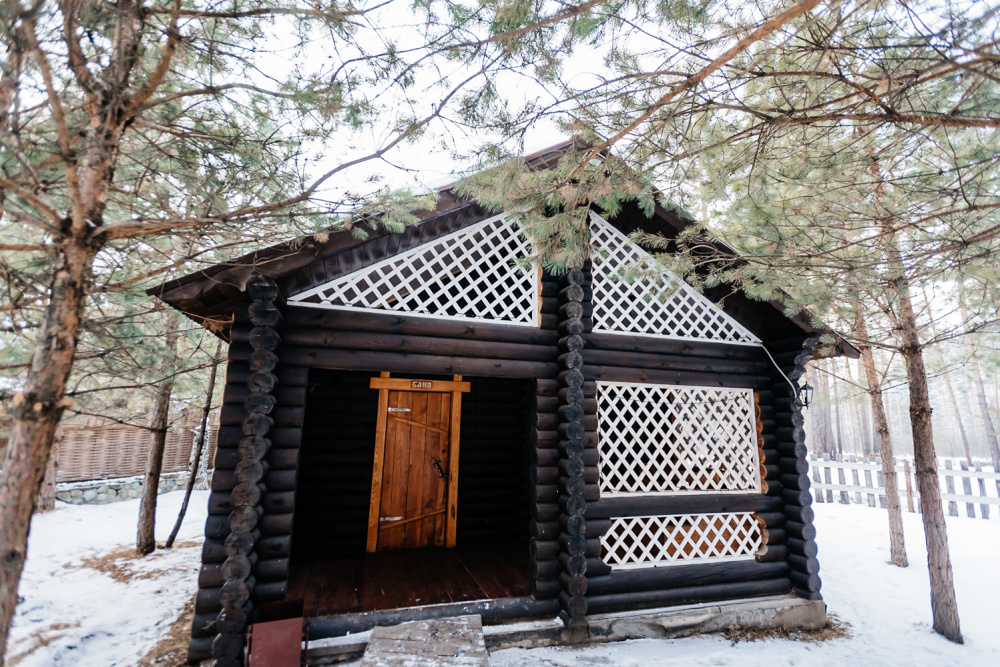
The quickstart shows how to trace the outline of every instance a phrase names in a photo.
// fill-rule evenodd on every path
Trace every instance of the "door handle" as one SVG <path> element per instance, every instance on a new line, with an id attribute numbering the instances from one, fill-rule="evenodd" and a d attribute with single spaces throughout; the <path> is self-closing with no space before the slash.
<path id="1" fill-rule="evenodd" d="M 440 478 L 446 480 L 448 479 L 448 475 L 443 469 L 441 465 L 441 459 L 434 457 L 432 460 L 433 465 L 437 468 Z"/>
<path id="2" fill-rule="evenodd" d="M 411 408 L 405 408 L 392 407 L 388 408 L 388 413 L 411 412 Z"/>

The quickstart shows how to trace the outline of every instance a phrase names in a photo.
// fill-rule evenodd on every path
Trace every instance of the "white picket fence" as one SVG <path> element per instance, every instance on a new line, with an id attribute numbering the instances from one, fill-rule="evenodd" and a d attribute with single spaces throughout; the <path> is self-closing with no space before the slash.
<path id="1" fill-rule="evenodd" d="M 811 487 L 814 503 L 858 504 L 886 508 L 884 485 L 880 462 L 851 455 L 825 456 L 823 458 L 809 457 Z M 971 467 L 965 460 L 939 459 L 939 479 L 947 513 L 952 516 L 964 515 L 973 518 L 1000 518 L 1000 472 L 994 471 L 989 461 L 974 460 Z M 912 458 L 896 457 L 895 464 L 901 501 L 905 510 L 912 512 L 920 512 L 919 497 Z"/>

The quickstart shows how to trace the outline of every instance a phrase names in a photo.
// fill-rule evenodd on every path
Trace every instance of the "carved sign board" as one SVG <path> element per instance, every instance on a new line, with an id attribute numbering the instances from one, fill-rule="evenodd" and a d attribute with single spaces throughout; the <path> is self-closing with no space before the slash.
<path id="1" fill-rule="evenodd" d="M 433 388 L 433 381 L 417 380 L 412 380 L 411 383 L 411 389 L 421 389 L 428 390 Z"/>

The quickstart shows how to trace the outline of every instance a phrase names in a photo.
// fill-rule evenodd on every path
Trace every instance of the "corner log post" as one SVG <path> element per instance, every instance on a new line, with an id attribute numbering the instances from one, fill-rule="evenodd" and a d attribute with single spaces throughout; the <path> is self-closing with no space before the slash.
<path id="1" fill-rule="evenodd" d="M 577 268 L 567 272 L 560 280 L 559 367 L 560 398 L 559 419 L 559 460 L 560 552 L 560 615 L 566 627 L 566 640 L 581 641 L 588 638 L 587 603 L 587 529 L 585 515 L 587 505 L 584 456 L 585 450 L 583 349 L 585 325 L 583 321 L 586 277 L 583 271 Z"/>
<path id="2" fill-rule="evenodd" d="M 256 583 L 252 574 L 257 558 L 254 548 L 260 537 L 258 522 L 263 512 L 261 501 L 267 464 L 264 460 L 271 446 L 268 436 L 275 422 L 269 415 L 277 403 L 274 393 L 277 383 L 275 372 L 278 361 L 275 351 L 281 343 L 278 330 L 281 320 L 280 311 L 274 303 L 278 296 L 278 288 L 272 279 L 256 274 L 248 281 L 247 291 L 251 299 L 249 314 L 253 328 L 250 333 L 250 343 L 253 350 L 249 361 L 248 394 L 244 402 L 246 416 L 242 422 L 243 438 L 238 445 L 239 461 L 235 469 L 236 486 L 232 491 L 233 509 L 229 516 L 230 532 L 225 541 L 226 559 L 222 565 L 223 583 L 220 593 L 222 608 L 215 623 L 218 633 L 212 643 L 212 655 L 215 667 L 237 667 L 242 665 L 246 633 L 253 609 L 252 597 Z"/>
<path id="3" fill-rule="evenodd" d="M 822 600 L 820 591 L 821 585 L 811 502 L 804 420 L 801 404 L 784 379 L 776 377 L 773 385 L 776 399 L 776 418 L 791 423 L 791 429 L 779 429 L 779 466 L 785 473 L 780 476 L 786 521 L 784 528 L 787 535 L 787 560 L 793 592 L 798 596 L 810 600 Z M 815 338 L 808 338 L 798 345 L 794 359 L 783 368 L 788 378 L 796 385 L 805 372 L 805 364 L 814 357 L 814 350 L 820 342 Z"/>

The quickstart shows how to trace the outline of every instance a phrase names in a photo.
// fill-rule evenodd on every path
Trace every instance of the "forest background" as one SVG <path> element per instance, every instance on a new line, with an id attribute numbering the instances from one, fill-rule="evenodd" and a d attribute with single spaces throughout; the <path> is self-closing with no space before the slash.
<path id="1" fill-rule="evenodd" d="M 176 0 L 171 3 L 11 0 L 0 11 L 4 56 L 0 84 L 0 273 L 0 385 L 10 433 L 0 477 L 0 528 L 9 548 L 0 564 L 0 656 L 12 615 L 31 515 L 59 421 L 76 416 L 105 415 L 162 432 L 183 406 L 202 403 L 217 350 L 212 336 L 145 295 L 163 281 L 275 242 L 412 225 L 446 175 L 468 176 L 461 188 L 491 208 L 512 212 L 535 243 L 539 261 L 557 272 L 588 257 L 587 211 L 595 206 L 611 216 L 627 200 L 673 207 L 698 222 L 678 245 L 640 237 L 672 270 L 698 284 L 727 283 L 757 298 L 783 300 L 832 325 L 866 354 L 864 372 L 851 362 L 826 362 L 815 367 L 814 448 L 866 452 L 913 451 L 917 460 L 937 631 L 961 641 L 934 464 L 937 453 L 958 451 L 953 424 L 964 425 L 970 452 L 997 464 L 997 281 L 1000 54 L 996 3 L 943 0 L 587 1 L 577 4 L 535 0 L 318 3 Z M 555 136 L 581 136 L 581 146 L 550 171 L 530 172 L 515 157 Z M 139 550 L 153 546 L 140 526 Z"/>

